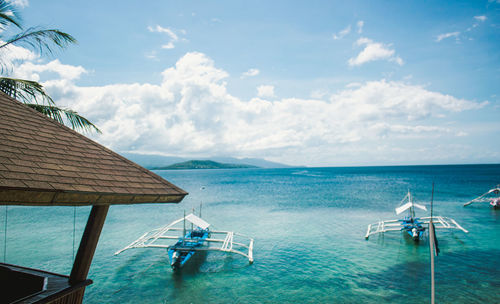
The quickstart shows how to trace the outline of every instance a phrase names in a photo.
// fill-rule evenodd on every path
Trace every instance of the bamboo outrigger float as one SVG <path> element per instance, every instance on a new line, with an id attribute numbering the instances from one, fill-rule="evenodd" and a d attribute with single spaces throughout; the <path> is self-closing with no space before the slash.
<path id="1" fill-rule="evenodd" d="M 489 202 L 492 208 L 496 209 L 500 209 L 500 185 L 497 185 L 497 187 L 489 190 L 489 191 L 474 199 L 464 204 L 464 206 L 467 206 L 473 203 L 482 203 Z"/>
<path id="2" fill-rule="evenodd" d="M 409 215 L 401 219 L 380 221 L 377 223 L 369 224 L 366 232 L 365 239 L 368 239 L 371 235 L 393 231 L 405 231 L 415 242 L 421 239 L 424 233 L 425 229 L 424 225 L 428 225 L 432 219 L 435 229 L 457 229 L 467 233 L 469 232 L 461 226 L 452 218 L 440 216 L 422 217 L 415 217 L 415 208 L 427 211 L 425 206 L 415 203 L 409 190 L 407 194 L 403 199 L 399 207 L 395 209 L 398 215 L 407 210 L 409 211 Z"/>
<path id="3" fill-rule="evenodd" d="M 250 264 L 253 263 L 253 246 L 254 240 L 248 236 L 230 231 L 217 231 L 209 229 L 210 224 L 192 213 L 191 213 L 163 227 L 155 229 L 144 234 L 139 238 L 114 254 L 117 255 L 128 249 L 139 248 L 161 248 L 167 250 L 169 257 L 171 266 L 174 270 L 178 270 L 184 266 L 198 251 L 218 251 L 237 254 L 248 258 Z M 248 244 L 235 240 L 235 238 L 248 240 Z M 191 224 L 191 229 L 186 229 L 186 221 Z M 220 238 L 213 237 L 213 235 L 220 235 Z M 172 240 L 177 241 L 171 245 Z M 184 226 L 180 227 L 181 223 Z"/>

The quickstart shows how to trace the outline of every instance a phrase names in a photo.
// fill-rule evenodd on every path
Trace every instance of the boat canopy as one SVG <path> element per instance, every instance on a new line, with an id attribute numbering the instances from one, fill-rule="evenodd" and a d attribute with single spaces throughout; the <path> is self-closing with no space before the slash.
<path id="1" fill-rule="evenodd" d="M 407 203 L 401 206 L 396 208 L 395 210 L 397 215 L 398 215 L 407 210 L 411 208 L 412 207 L 416 207 L 425 211 L 427 211 L 426 207 L 422 205 L 414 203 L 410 201 L 410 202 Z"/>
<path id="2" fill-rule="evenodd" d="M 202 229 L 206 229 L 211 225 L 199 217 L 191 213 L 185 217 L 185 219 L 198 227 Z"/>

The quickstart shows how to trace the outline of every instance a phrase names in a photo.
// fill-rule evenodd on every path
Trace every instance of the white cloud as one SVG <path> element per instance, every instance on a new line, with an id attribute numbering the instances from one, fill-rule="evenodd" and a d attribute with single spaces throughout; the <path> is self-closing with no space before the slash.
<path id="1" fill-rule="evenodd" d="M 274 86 L 270 85 L 262 85 L 258 87 L 257 88 L 257 96 L 263 98 L 271 98 L 275 97 L 274 90 Z"/>
<path id="2" fill-rule="evenodd" d="M 487 17 L 484 15 L 480 15 L 482 16 L 474 16 L 474 20 L 475 19 L 479 21 L 483 22 L 487 20 Z"/>
<path id="3" fill-rule="evenodd" d="M 350 33 L 351 29 L 351 24 L 344 29 L 339 32 L 340 33 L 334 34 L 333 35 L 333 39 L 336 40 L 342 39 L 345 36 Z"/>
<path id="4" fill-rule="evenodd" d="M 11 3 L 13 5 L 17 6 L 21 8 L 24 8 L 29 6 L 29 1 L 27 0 L 7 0 L 7 2 Z"/>
<path id="5" fill-rule="evenodd" d="M 17 46 L 11 44 L 1 49 L 0 50 L 0 54 L 2 61 L 3 69 L 8 72 L 12 70 L 15 65 L 21 62 L 28 60 L 34 60 L 40 57 L 30 50 Z M 0 40 L 1 45 L 6 42 Z"/>
<path id="6" fill-rule="evenodd" d="M 355 57 L 349 59 L 348 62 L 350 66 L 358 66 L 371 61 L 381 60 L 385 60 L 395 62 L 399 65 L 403 65 L 403 61 L 400 57 L 395 55 L 395 50 L 391 49 L 391 45 L 386 45 L 381 43 L 375 42 L 370 39 L 362 37 L 357 40 L 356 44 L 359 46 L 364 46 L 364 49 Z"/>
<path id="7" fill-rule="evenodd" d="M 326 90 L 315 90 L 310 93 L 310 97 L 314 99 L 322 99 L 329 94 L 328 93 Z"/>
<path id="8" fill-rule="evenodd" d="M 163 49 L 171 49 L 175 48 L 175 46 L 171 40 L 169 43 L 168 41 L 168 43 L 161 46 Z"/>
<path id="9" fill-rule="evenodd" d="M 366 159 L 370 162 L 387 160 L 432 157 L 437 153 L 426 144 L 433 138 L 439 140 L 466 135 L 461 128 L 450 123 L 447 117 L 455 113 L 484 107 L 486 103 L 479 103 L 428 90 L 423 87 L 395 81 L 380 80 L 353 84 L 332 95 L 318 94 L 312 99 L 290 98 L 269 100 L 264 97 L 274 96 L 274 86 L 259 86 L 258 96 L 245 101 L 227 92 L 228 73 L 216 67 L 212 59 L 201 53 L 187 53 L 172 67 L 165 69 L 159 85 L 145 83 L 119 84 L 92 87 L 78 86 L 74 80 L 84 72 L 83 68 L 66 66 L 56 61 L 41 65 L 24 65 L 22 71 L 27 75 L 43 71 L 54 77 L 43 83 L 59 105 L 67 106 L 77 111 L 97 124 L 104 134 L 91 134 L 96 140 L 117 151 L 134 151 L 196 157 L 215 155 L 230 155 L 238 157 L 258 157 L 295 164 L 331 164 L 333 160 L 348 164 Z M 398 141 L 411 139 L 414 145 L 406 150 L 399 148 Z M 442 150 L 449 154 L 455 151 L 450 148 Z M 462 153 L 464 147 L 458 147 L 455 153 Z"/>
<path id="10" fill-rule="evenodd" d="M 461 32 L 455 31 L 457 32 L 452 32 L 441 34 L 436 37 L 436 42 L 439 42 L 443 40 L 451 37 L 455 37 L 457 40 Z"/>
<path id="11" fill-rule="evenodd" d="M 349 88 L 354 88 L 361 87 L 362 85 L 362 83 L 356 82 L 352 82 L 350 83 L 349 83 L 344 87 Z"/>
<path id="12" fill-rule="evenodd" d="M 60 78 L 70 81 L 74 80 L 79 79 L 81 75 L 87 72 L 82 66 L 75 66 L 63 64 L 57 59 L 45 64 L 34 64 L 33 62 L 27 61 L 23 63 L 16 68 L 14 72 L 14 76 L 19 78 L 26 79 L 34 80 L 38 81 L 41 73 L 48 72 L 56 73 Z"/>
<path id="13" fill-rule="evenodd" d="M 148 26 L 148 30 L 151 32 L 163 33 L 167 35 L 168 36 L 170 40 L 165 44 L 161 46 L 164 49 L 171 49 L 175 48 L 175 43 L 177 43 L 180 39 L 177 33 L 175 33 L 173 29 L 163 27 L 159 25 L 157 25 L 154 27 Z M 185 35 L 187 31 L 183 30 L 182 30 L 177 31 L 181 34 Z"/>
<path id="14" fill-rule="evenodd" d="M 357 22 L 357 33 L 360 34 L 362 33 L 364 24 L 364 21 L 361 20 Z"/>
<path id="15" fill-rule="evenodd" d="M 259 75 L 260 73 L 260 71 L 258 69 L 252 68 L 242 74 L 241 78 L 249 77 L 253 77 Z"/>

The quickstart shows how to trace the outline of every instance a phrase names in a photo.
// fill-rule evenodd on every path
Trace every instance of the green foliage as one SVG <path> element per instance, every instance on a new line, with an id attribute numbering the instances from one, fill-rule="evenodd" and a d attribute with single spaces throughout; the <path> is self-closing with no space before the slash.
<path id="1" fill-rule="evenodd" d="M 45 51 L 52 54 L 52 44 L 60 48 L 64 48 L 70 44 L 77 43 L 76 39 L 69 34 L 63 32 L 56 29 L 50 29 L 30 28 L 9 38 L 4 44 L 0 45 L 0 49 L 4 48 L 12 44 L 24 46 L 36 51 L 42 55 Z"/>
<path id="2" fill-rule="evenodd" d="M 96 126 L 84 117 L 72 110 L 62 108 L 57 106 L 52 99 L 44 90 L 42 85 L 35 81 L 3 77 L 0 77 L 0 90 L 6 94 L 21 101 L 41 113 L 63 124 L 67 121 L 73 129 L 80 129 L 86 131 L 92 131 L 101 132 Z M 33 27 L 7 38 L 3 37 L 6 28 L 13 26 L 22 30 L 21 22 L 17 12 L 10 2 L 4 0 L 0 0 L 0 26 L 5 30 L 0 32 L 0 51 L 7 48 L 11 45 L 18 45 L 29 49 L 42 55 L 43 53 L 53 54 L 53 47 L 63 49 L 69 45 L 77 42 L 73 36 L 56 29 L 45 29 Z M 0 65 L 2 74 L 8 68 L 4 58 L 0 55 Z"/>
<path id="3" fill-rule="evenodd" d="M 166 170 L 189 169 L 225 169 L 246 168 L 257 168 L 259 167 L 249 165 L 239 164 L 233 164 L 221 163 L 209 160 L 191 160 L 184 162 L 178 163 L 163 167 L 153 168 L 151 169 L 162 170 Z"/>
<path id="4" fill-rule="evenodd" d="M 16 27 L 21 28 L 20 21 L 18 20 L 19 18 L 17 12 L 10 2 L 8 2 L 4 0 L 0 1 L 0 25 L 4 28 L 10 25 L 15 25 Z"/>
<path id="5" fill-rule="evenodd" d="M 96 126 L 84 117 L 80 115 L 76 112 L 70 109 L 61 108 L 56 105 L 50 96 L 45 93 L 42 85 L 37 82 L 28 80 L 0 77 L 0 91 L 1 91 L 25 103 L 30 107 L 62 124 L 66 123 L 62 116 L 64 116 L 73 129 L 80 129 L 86 131 L 91 131 L 93 130 L 99 133 L 102 133 Z"/>

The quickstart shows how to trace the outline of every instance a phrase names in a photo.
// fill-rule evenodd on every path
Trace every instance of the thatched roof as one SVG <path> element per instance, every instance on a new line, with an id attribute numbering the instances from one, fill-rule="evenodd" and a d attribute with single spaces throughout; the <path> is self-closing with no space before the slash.
<path id="1" fill-rule="evenodd" d="M 35 111 L 5 94 L 0 93 L 0 205 L 97 205 L 180 202 L 187 193 L 159 176 L 80 134 Z"/>

